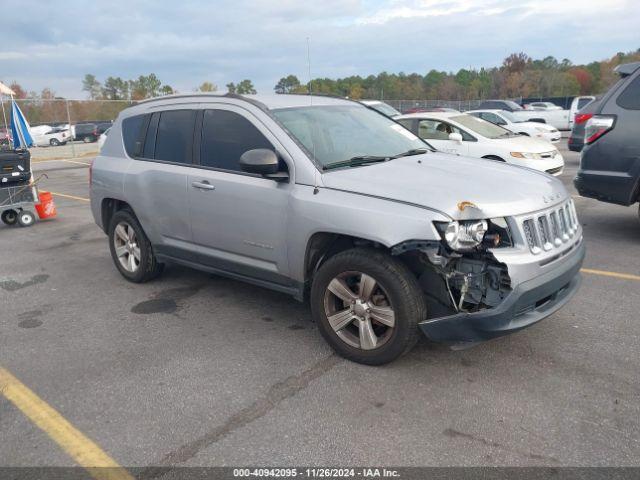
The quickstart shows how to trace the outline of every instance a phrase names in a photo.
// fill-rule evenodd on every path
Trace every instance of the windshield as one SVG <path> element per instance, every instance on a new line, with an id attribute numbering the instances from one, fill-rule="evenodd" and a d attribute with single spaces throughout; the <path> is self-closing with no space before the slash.
<path id="1" fill-rule="evenodd" d="M 511 136 L 511 132 L 508 130 L 481 119 L 474 116 L 463 114 L 464 115 L 454 116 L 449 119 L 484 137 L 492 139 L 500 138 L 504 138 Z"/>
<path id="2" fill-rule="evenodd" d="M 382 103 L 378 103 L 367 105 L 370 107 L 387 116 L 392 117 L 401 115 L 401 113 L 389 105 L 381 102 Z"/>
<path id="3" fill-rule="evenodd" d="M 501 116 L 508 120 L 509 122 L 514 123 L 522 122 L 522 120 L 514 116 L 511 112 L 505 111 L 501 111 L 500 113 L 500 117 Z"/>
<path id="4" fill-rule="evenodd" d="M 357 157 L 392 157 L 412 150 L 429 148 L 430 146 L 399 124 L 360 105 L 342 105 L 338 106 L 318 106 L 298 107 L 273 110 L 273 114 L 285 127 L 323 167 L 338 162 L 342 162 Z"/>

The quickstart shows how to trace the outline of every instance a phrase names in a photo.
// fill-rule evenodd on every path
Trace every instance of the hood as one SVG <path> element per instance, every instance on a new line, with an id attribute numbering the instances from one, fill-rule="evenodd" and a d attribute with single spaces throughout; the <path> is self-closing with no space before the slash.
<path id="1" fill-rule="evenodd" d="M 413 204 L 439 211 L 455 219 L 492 218 L 522 214 L 543 209 L 566 198 L 568 194 L 560 181 L 549 175 L 529 169 L 491 160 L 456 156 L 437 152 L 391 160 L 387 162 L 326 172 L 321 176 L 325 187 Z M 477 207 L 459 209 L 460 202 L 470 202 Z"/>
<path id="2" fill-rule="evenodd" d="M 556 128 L 548 124 L 544 123 L 534 122 L 525 121 L 521 122 L 517 122 L 516 125 L 524 125 L 530 128 L 541 128 L 549 132 L 558 130 Z"/>
<path id="3" fill-rule="evenodd" d="M 543 153 L 557 150 L 557 148 L 546 141 L 526 136 L 515 136 L 517 137 L 496 139 L 492 140 L 498 145 L 510 151 L 537 153 Z"/>

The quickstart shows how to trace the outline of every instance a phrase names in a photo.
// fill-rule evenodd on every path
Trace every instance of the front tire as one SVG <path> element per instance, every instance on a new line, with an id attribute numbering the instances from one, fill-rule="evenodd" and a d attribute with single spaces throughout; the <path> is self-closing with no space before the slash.
<path id="1" fill-rule="evenodd" d="M 381 365 L 391 362 L 408 351 L 415 345 L 419 334 L 418 323 L 426 318 L 426 306 L 423 293 L 416 279 L 406 266 L 398 260 L 383 252 L 371 249 L 354 248 L 337 254 L 326 261 L 319 269 L 314 277 L 311 292 L 311 308 L 313 317 L 323 337 L 338 354 L 354 362 L 371 365 Z"/>
<path id="2" fill-rule="evenodd" d="M 151 280 L 159 276 L 163 269 L 163 265 L 157 261 L 151 244 L 134 214 L 127 210 L 120 210 L 114 214 L 109 225 L 108 236 L 112 258 L 118 270 L 125 279 L 135 283 L 143 283 Z"/>
<path id="3" fill-rule="evenodd" d="M 35 216 L 33 212 L 27 210 L 23 210 L 18 213 L 17 221 L 19 226 L 23 227 L 27 227 L 32 226 L 35 222 Z"/>

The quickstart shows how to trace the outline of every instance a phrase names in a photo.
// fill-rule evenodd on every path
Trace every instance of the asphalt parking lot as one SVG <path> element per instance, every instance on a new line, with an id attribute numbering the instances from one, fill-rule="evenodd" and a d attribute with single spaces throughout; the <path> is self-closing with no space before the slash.
<path id="1" fill-rule="evenodd" d="M 120 465 L 127 467 L 250 465 L 539 466 L 632 466 L 640 464 L 640 224 L 637 207 L 625 208 L 576 197 L 577 210 L 584 229 L 587 252 L 583 286 L 572 302 L 558 313 L 527 330 L 459 352 L 424 340 L 406 356 L 387 366 L 375 368 L 354 364 L 334 356 L 311 322 L 309 308 L 282 294 L 178 267 L 169 267 L 158 281 L 142 285 L 127 284 L 112 265 L 106 238 L 93 222 L 88 205 L 88 172 L 85 158 L 75 163 L 56 161 L 35 163 L 36 171 L 50 175 L 43 188 L 54 191 L 59 217 L 27 229 L 0 227 L 0 365 Z M 26 412 L 0 394 L 0 466 L 67 466 L 75 463 L 54 434 L 38 427 Z M 578 155 L 563 150 L 567 166 L 561 180 L 575 193 L 571 182 L 578 165 Z"/>

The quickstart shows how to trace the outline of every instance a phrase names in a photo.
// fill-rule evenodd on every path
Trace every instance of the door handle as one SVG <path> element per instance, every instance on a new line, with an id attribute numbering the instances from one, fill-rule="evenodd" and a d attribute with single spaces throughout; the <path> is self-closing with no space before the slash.
<path id="1" fill-rule="evenodd" d="M 203 190 L 216 190 L 214 189 L 216 188 L 207 181 L 205 180 L 201 182 L 194 181 L 191 185 L 195 188 Z"/>

